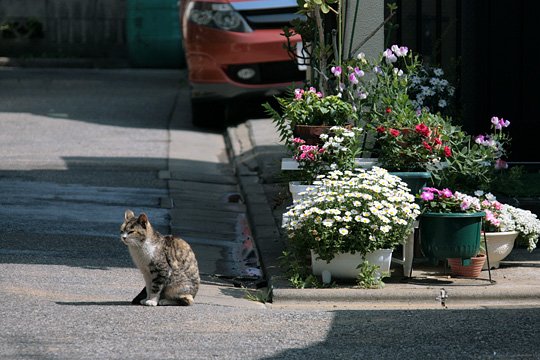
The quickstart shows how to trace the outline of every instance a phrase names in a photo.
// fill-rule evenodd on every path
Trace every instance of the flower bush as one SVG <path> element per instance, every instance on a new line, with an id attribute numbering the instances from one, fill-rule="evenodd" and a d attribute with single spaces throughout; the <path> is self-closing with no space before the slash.
<path id="1" fill-rule="evenodd" d="M 417 110 L 412 105 L 407 94 L 411 76 L 415 74 L 420 64 L 418 58 L 405 46 L 394 45 L 387 49 L 374 61 L 370 61 L 362 52 L 354 59 L 350 59 L 341 66 L 336 66 L 331 69 L 336 85 L 334 92 L 352 104 L 362 120 L 362 124 L 373 124 L 373 129 L 379 125 L 379 121 L 388 113 L 388 109 L 395 109 L 407 107 Z"/>
<path id="2" fill-rule="evenodd" d="M 293 159 L 297 161 L 302 172 L 302 180 L 307 183 L 311 184 L 319 174 L 332 169 L 347 170 L 353 170 L 355 163 L 355 159 L 360 151 L 360 135 L 364 129 L 353 127 L 350 128 L 335 126 L 330 129 L 330 134 L 321 134 L 320 137 L 322 141 L 322 145 L 308 145 L 302 138 L 294 138 L 292 141 L 294 145 L 293 155 Z"/>
<path id="3" fill-rule="evenodd" d="M 507 120 L 494 116 L 491 119 L 491 133 L 479 135 L 474 138 L 463 133 L 455 139 L 456 145 L 453 146 L 453 156 L 446 161 L 446 165 L 436 176 L 438 184 L 444 184 L 464 192 L 472 192 L 478 189 L 485 191 L 490 191 L 496 184 L 496 180 L 500 179 L 503 175 L 502 171 L 508 167 L 505 160 L 510 139 L 505 130 L 511 123 Z"/>
<path id="4" fill-rule="evenodd" d="M 476 191 L 475 194 L 479 198 L 481 209 L 486 213 L 484 225 L 484 230 L 490 232 L 498 232 L 515 231 L 519 232 L 521 238 L 527 245 L 528 251 L 535 250 L 540 234 L 540 221 L 537 216 L 530 211 L 515 207 L 507 204 L 503 204 L 497 201 L 496 197 L 490 193 L 485 193 L 482 191 Z"/>
<path id="5" fill-rule="evenodd" d="M 406 120 L 400 121 L 387 121 L 388 127 L 381 125 L 376 128 L 377 134 L 377 143 L 379 147 L 376 151 L 379 155 L 379 161 L 383 167 L 391 170 L 400 171 L 424 171 L 429 170 L 433 171 L 442 162 L 453 156 L 452 146 L 450 142 L 451 132 L 455 131 L 453 127 L 448 127 L 440 117 L 426 112 L 421 112 L 414 115 L 408 116 Z"/>
<path id="6" fill-rule="evenodd" d="M 351 103 L 359 114 L 360 123 L 374 134 L 375 144 L 370 150 L 374 155 L 379 157 L 379 161 L 382 166 L 393 171 L 435 171 L 439 169 L 439 164 L 452 156 L 453 145 L 461 130 L 440 115 L 431 113 L 426 109 L 419 109 L 409 97 L 410 88 L 421 64 L 417 57 L 405 46 L 394 45 L 384 51 L 376 61 L 369 61 L 361 52 L 356 59 L 350 60 L 343 66 L 332 66 L 332 73 L 335 77 L 337 94 Z"/>
<path id="7" fill-rule="evenodd" d="M 449 188 L 440 189 L 429 187 L 424 187 L 419 197 L 421 200 L 421 205 L 424 212 L 445 213 L 472 213 L 482 211 L 482 207 L 478 198 L 459 192 L 452 192 Z"/>
<path id="8" fill-rule="evenodd" d="M 262 104 L 266 111 L 272 118 L 276 125 L 282 141 L 286 142 L 290 145 L 290 141 L 293 137 L 292 132 L 296 125 L 313 125 L 342 126 L 355 123 L 357 116 L 352 105 L 335 95 L 325 96 L 313 87 L 311 87 L 306 90 L 298 88 L 289 96 L 276 98 L 280 108 L 281 114 L 274 110 L 269 103 Z"/>
<path id="9" fill-rule="evenodd" d="M 393 248 L 404 241 L 410 230 L 414 219 L 419 215 L 419 207 L 415 202 L 405 183 L 382 168 L 375 167 L 371 170 L 342 171 L 336 170 L 320 176 L 312 188 L 308 188 L 302 199 L 294 203 L 286 214 L 288 221 L 284 225 L 291 243 L 295 249 L 312 250 L 323 260 L 330 261 L 336 254 L 348 252 L 365 254 L 378 249 Z"/>
<path id="10" fill-rule="evenodd" d="M 431 112 L 436 113 L 438 112 L 444 115 L 450 115 L 450 109 L 455 89 L 447 80 L 443 78 L 444 74 L 443 69 L 437 67 L 423 66 L 418 69 L 417 73 L 413 74 L 410 78 L 410 86 L 408 90 L 413 106 L 417 109 L 427 108 Z"/>

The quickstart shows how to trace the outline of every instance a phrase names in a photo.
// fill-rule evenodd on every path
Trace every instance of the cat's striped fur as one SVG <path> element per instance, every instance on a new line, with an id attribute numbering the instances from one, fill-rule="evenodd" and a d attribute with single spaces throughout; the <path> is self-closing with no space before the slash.
<path id="1" fill-rule="evenodd" d="M 121 227 L 121 239 L 128 247 L 132 259 L 143 275 L 146 287 L 132 302 L 149 306 L 164 305 L 192 305 L 200 284 L 200 280 L 197 260 L 189 244 L 180 238 L 169 235 L 165 236 L 153 229 L 146 214 L 142 213 L 137 218 L 131 210 L 125 210 L 125 220 Z"/>

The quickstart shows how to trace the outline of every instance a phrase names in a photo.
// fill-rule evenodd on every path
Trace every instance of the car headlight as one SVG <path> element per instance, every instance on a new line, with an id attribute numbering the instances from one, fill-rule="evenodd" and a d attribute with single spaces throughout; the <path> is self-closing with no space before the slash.
<path id="1" fill-rule="evenodd" d="M 192 2 L 187 10 L 188 20 L 198 25 L 214 28 L 227 31 L 240 32 L 251 32 L 252 30 L 244 19 L 231 5 L 224 3 L 200 2 Z"/>

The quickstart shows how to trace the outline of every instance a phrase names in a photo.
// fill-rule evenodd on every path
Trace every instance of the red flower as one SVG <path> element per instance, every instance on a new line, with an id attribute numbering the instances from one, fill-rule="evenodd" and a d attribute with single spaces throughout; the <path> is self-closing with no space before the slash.
<path id="1" fill-rule="evenodd" d="M 389 131 L 392 136 L 397 137 L 400 135 L 400 131 L 396 129 L 390 129 Z"/>
<path id="2" fill-rule="evenodd" d="M 392 109 L 389 107 L 387 107 L 385 111 L 386 111 L 387 115 L 388 114 L 392 112 Z"/>
<path id="3" fill-rule="evenodd" d="M 431 130 L 426 125 L 422 123 L 423 124 L 416 125 L 415 129 L 416 131 L 416 132 L 425 137 L 427 137 L 431 134 Z"/>
<path id="4" fill-rule="evenodd" d="M 452 151 L 450 147 L 446 146 L 444 148 L 444 153 L 447 158 L 452 156 Z"/>
<path id="5" fill-rule="evenodd" d="M 434 141 L 435 144 L 438 145 L 442 145 L 442 142 L 440 138 L 435 138 Z"/>
<path id="6" fill-rule="evenodd" d="M 431 144 L 430 146 L 427 142 L 423 141 L 422 144 L 424 147 L 426 149 L 431 152 L 432 150 Z"/>
<path id="7" fill-rule="evenodd" d="M 380 126 L 376 128 L 376 131 L 379 133 L 384 133 L 386 131 L 385 127 L 381 126 Z"/>

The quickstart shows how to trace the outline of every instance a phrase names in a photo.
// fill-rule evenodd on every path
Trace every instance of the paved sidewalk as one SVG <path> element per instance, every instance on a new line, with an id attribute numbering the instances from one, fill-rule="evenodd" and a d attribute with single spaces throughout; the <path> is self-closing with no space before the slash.
<path id="1" fill-rule="evenodd" d="M 392 264 L 391 277 L 385 280 L 386 286 L 382 289 L 362 289 L 352 286 L 343 286 L 327 289 L 296 289 L 290 286 L 284 275 L 278 259 L 285 248 L 285 243 L 280 233 L 281 215 L 291 201 L 286 188 L 286 181 L 283 177 L 280 169 L 281 159 L 288 156 L 277 135 L 270 119 L 256 119 L 227 129 L 226 137 L 230 155 L 233 160 L 245 202 L 264 272 L 273 291 L 273 307 L 334 306 L 378 309 L 385 308 L 440 308 L 441 304 L 438 297 L 443 287 L 448 295 L 446 304 L 447 308 L 471 308 L 495 306 L 540 306 L 540 250 L 530 253 L 522 248 L 515 248 L 507 259 L 501 263 L 501 268 L 491 271 L 491 277 L 494 282 L 490 284 L 488 271 L 483 271 L 480 279 L 453 278 L 446 274 L 443 266 L 435 267 L 414 263 L 412 278 L 404 278 L 401 266 L 397 264 Z"/>

